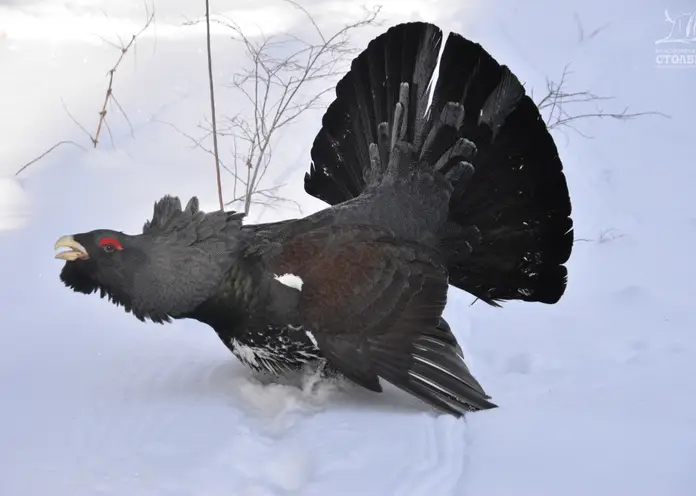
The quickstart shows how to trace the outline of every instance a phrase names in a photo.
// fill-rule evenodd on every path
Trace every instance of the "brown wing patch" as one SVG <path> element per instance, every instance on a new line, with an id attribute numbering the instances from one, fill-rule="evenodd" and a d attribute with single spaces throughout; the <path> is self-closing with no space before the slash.
<path id="1" fill-rule="evenodd" d="M 309 265 L 314 260 L 326 249 L 330 232 L 320 231 L 313 231 L 296 236 L 289 240 L 283 243 L 282 252 L 274 258 L 271 264 L 273 271 L 278 274 L 286 273 L 290 273 L 302 276 L 303 269 Z"/>
<path id="2" fill-rule="evenodd" d="M 452 336 L 439 330 L 441 315 L 447 302 L 448 275 L 441 256 L 430 248 L 395 238 L 387 232 L 363 226 L 331 226 L 300 235 L 283 245 L 283 251 L 274 261 L 275 272 L 292 273 L 304 279 L 298 303 L 298 309 L 302 326 L 311 330 L 322 354 L 332 366 L 354 382 L 372 391 L 381 392 L 380 378 L 442 410 L 458 416 L 468 411 L 495 407 L 470 373 Z"/>
<path id="3" fill-rule="evenodd" d="M 374 297 L 375 286 L 384 285 L 385 279 L 391 276 L 384 270 L 389 263 L 384 245 L 363 242 L 352 245 L 343 245 L 334 250 L 328 250 L 315 260 L 314 264 L 306 271 L 305 280 L 306 290 L 301 299 L 304 303 L 302 311 L 309 324 L 320 325 L 338 318 L 346 317 L 345 325 L 350 325 L 354 317 L 358 317 Z"/>
<path id="4" fill-rule="evenodd" d="M 358 263 L 370 256 L 368 252 L 356 251 L 351 253 L 351 250 L 365 243 L 389 240 L 394 241 L 390 231 L 370 226 L 340 225 L 319 228 L 297 235 L 283 242 L 282 252 L 273 258 L 270 266 L 275 273 L 292 273 L 304 278 L 313 267 L 329 258 L 338 262 L 338 269 L 348 262 Z M 344 259 L 340 257 L 349 257 Z"/>
<path id="5" fill-rule="evenodd" d="M 430 266 L 439 264 L 434 262 L 433 252 L 425 247 L 395 239 L 390 231 L 370 226 L 343 225 L 324 227 L 298 235 L 284 242 L 282 251 L 270 264 L 275 274 L 291 273 L 303 279 L 302 306 L 301 311 L 309 326 L 331 328 L 357 325 L 361 328 L 374 327 L 375 319 L 393 309 L 401 289 L 394 285 L 396 276 L 403 277 L 399 269 L 407 264 L 420 262 Z M 446 270 L 438 266 L 443 278 L 446 278 Z M 375 306 L 379 307 L 379 312 L 375 312 Z"/>

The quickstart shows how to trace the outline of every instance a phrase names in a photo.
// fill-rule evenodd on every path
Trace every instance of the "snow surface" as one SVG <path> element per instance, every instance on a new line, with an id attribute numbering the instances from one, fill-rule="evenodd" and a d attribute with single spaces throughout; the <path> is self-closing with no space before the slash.
<path id="1" fill-rule="evenodd" d="M 595 121 L 583 128 L 594 140 L 572 133 L 556 135 L 572 195 L 577 237 L 566 296 L 555 306 L 509 303 L 502 309 L 490 308 L 453 289 L 446 312 L 473 372 L 501 408 L 458 419 L 437 415 L 392 387 L 380 395 L 339 384 L 320 384 L 313 390 L 299 379 L 274 382 L 250 374 L 208 328 L 191 321 L 167 325 L 143 324 L 100 298 L 73 294 L 57 280 L 62 263 L 53 259 L 53 242 L 61 235 L 105 226 L 135 232 L 151 214 L 152 203 L 165 193 L 200 197 L 204 208 L 215 208 L 214 174 L 209 157 L 163 122 L 171 122 L 192 135 L 208 113 L 201 33 L 178 27 L 182 20 L 197 15 L 192 2 L 160 2 L 157 36 L 143 39 L 136 54 L 119 71 L 115 92 L 134 125 L 134 137 L 123 120 L 111 120 L 115 148 L 107 138 L 96 151 L 63 146 L 15 179 L 14 171 L 60 139 L 85 140 L 60 103 L 90 129 L 103 96 L 105 72 L 113 62 L 114 50 L 88 30 L 110 38 L 109 26 L 95 22 L 102 6 L 125 36 L 139 21 L 141 2 L 82 0 L 69 3 L 0 1 L 0 443 L 0 496 L 170 495 L 174 496 L 403 495 L 451 496 L 696 495 L 696 356 L 694 296 L 696 229 L 695 174 L 693 165 L 695 68 L 667 70 L 654 67 L 654 41 L 667 34 L 662 4 L 588 1 L 563 3 L 546 0 L 526 6 L 513 2 L 385 2 L 388 24 L 413 18 L 434 21 L 479 41 L 537 91 L 572 60 L 574 87 L 617 96 L 617 106 L 667 112 L 671 120 L 648 117 L 629 122 Z M 301 202 L 304 215 L 323 206 L 302 192 L 302 179 L 321 114 L 315 112 L 299 122 L 274 158 L 274 181 L 287 183 L 282 194 Z M 270 30 L 302 29 L 272 1 L 220 2 L 217 9 L 272 22 Z M 221 88 L 240 60 L 239 47 L 219 35 L 215 38 L 220 107 L 229 116 L 242 101 Z M 250 223 L 300 215 L 294 209 L 256 208 Z M 573 13 L 582 20 L 586 34 L 608 22 L 611 27 L 595 39 L 579 44 Z M 322 23 L 340 22 L 335 4 L 304 3 L 320 10 Z M 365 31 L 357 41 L 363 46 L 379 29 Z M 353 15 L 361 3 L 353 2 L 338 14 Z"/>

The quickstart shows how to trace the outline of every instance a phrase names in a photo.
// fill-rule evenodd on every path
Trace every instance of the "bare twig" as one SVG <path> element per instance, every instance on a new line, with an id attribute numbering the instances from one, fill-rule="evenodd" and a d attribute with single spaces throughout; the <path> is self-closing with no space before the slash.
<path id="1" fill-rule="evenodd" d="M 17 176 L 29 167 L 40 160 L 60 146 L 68 144 L 78 147 L 84 151 L 85 149 L 83 146 L 73 141 L 68 140 L 64 140 L 58 142 L 49 148 L 41 154 L 28 162 L 21 167 L 14 175 Z"/>
<path id="2" fill-rule="evenodd" d="M 109 79 L 103 103 L 100 112 L 95 134 L 90 138 L 95 149 L 99 142 L 101 131 L 104 126 L 107 113 L 107 106 L 111 100 L 115 101 L 118 107 L 127 120 L 130 126 L 130 121 L 120 105 L 113 95 L 113 86 L 115 74 L 121 63 L 130 49 L 135 43 L 137 39 L 153 22 L 155 13 L 154 8 L 151 13 L 146 3 L 147 21 L 140 31 L 132 35 L 128 43 L 124 44 L 123 40 L 118 36 L 120 44 L 120 55 L 115 64 L 107 73 Z"/>
<path id="3" fill-rule="evenodd" d="M 82 130 L 84 134 L 88 137 L 91 142 L 93 141 L 91 133 L 74 117 L 67 107 L 63 99 L 61 97 L 61 102 L 65 111 L 74 124 Z"/>
<path id="4" fill-rule="evenodd" d="M 627 237 L 627 234 L 621 233 L 615 228 L 608 228 L 600 231 L 598 238 L 577 238 L 573 241 L 578 242 L 586 242 L 602 244 L 608 243 L 608 242 Z"/>
<path id="5" fill-rule="evenodd" d="M 566 65 L 558 82 L 548 79 L 546 85 L 546 92 L 542 98 L 538 100 L 537 105 L 546 122 L 548 129 L 553 130 L 571 129 L 586 138 L 592 138 L 575 125 L 581 120 L 598 119 L 630 120 L 649 115 L 670 117 L 664 113 L 652 111 L 634 112 L 629 112 L 628 107 L 614 111 L 606 111 L 598 106 L 599 102 L 612 100 L 613 97 L 599 95 L 589 91 L 567 91 L 569 77 L 572 73 L 568 70 L 570 66 Z M 587 105 L 595 105 L 594 110 L 590 111 L 586 110 Z"/>
<path id="6" fill-rule="evenodd" d="M 121 113 L 125 119 L 129 127 L 130 131 L 131 137 L 135 137 L 135 131 L 133 126 L 127 114 L 116 98 L 112 92 L 112 102 L 118 109 Z"/>
<path id="7" fill-rule="evenodd" d="M 205 0 L 206 10 L 206 37 L 207 47 L 208 69 L 209 84 L 212 126 L 213 148 L 215 163 L 216 176 L 218 197 L 220 210 L 224 210 L 222 187 L 220 168 L 220 163 L 218 145 L 218 136 L 216 123 L 215 104 L 214 88 L 212 68 L 211 40 L 210 33 L 210 19 L 209 0 Z"/>
<path id="8" fill-rule="evenodd" d="M 278 185 L 264 189 L 258 189 L 252 193 L 253 198 L 249 200 L 252 204 L 262 205 L 271 208 L 275 208 L 276 204 L 281 203 L 288 203 L 292 204 L 302 213 L 302 209 L 299 203 L 294 200 L 278 196 L 278 195 L 274 193 L 285 185 Z M 241 203 L 246 204 L 247 200 L 246 195 L 242 195 L 231 200 L 225 203 L 226 207 L 235 203 Z M 258 196 L 265 200 L 257 200 Z"/>
<path id="9" fill-rule="evenodd" d="M 608 228 L 610 229 L 605 229 L 601 231 L 599 236 L 598 243 L 602 244 L 618 239 L 626 237 L 627 235 L 623 233 L 617 233 L 618 230 L 614 228 Z"/>
<path id="10" fill-rule="evenodd" d="M 94 148 L 98 145 L 103 128 L 106 128 L 113 146 L 114 140 L 106 118 L 107 112 L 107 107 L 110 103 L 115 105 L 123 116 L 128 124 L 132 137 L 134 134 L 134 129 L 131 122 L 122 106 L 116 98 L 113 89 L 115 73 L 124 59 L 129 50 L 134 47 L 139 36 L 143 34 L 154 21 L 155 15 L 154 7 L 151 11 L 146 2 L 145 4 L 146 22 L 140 30 L 132 35 L 128 43 L 125 45 L 122 39 L 116 32 L 116 36 L 120 43 L 120 46 L 100 36 L 101 39 L 106 43 L 117 48 L 121 52 L 115 64 L 107 73 L 108 79 L 108 83 L 104 98 L 99 115 L 95 133 L 93 135 L 71 114 L 61 97 L 61 102 L 66 112 L 70 118 L 85 134 Z M 62 140 L 57 143 L 35 158 L 20 168 L 15 174 L 16 176 L 60 146 L 66 144 L 71 144 L 85 151 L 85 147 L 71 140 Z"/>
<path id="11" fill-rule="evenodd" d="M 252 204 L 271 205 L 286 202 L 299 206 L 295 202 L 282 198 L 277 192 L 280 186 L 270 188 L 263 185 L 270 168 L 273 150 L 280 138 L 281 132 L 293 124 L 307 111 L 324 107 L 324 96 L 333 89 L 335 81 L 343 72 L 351 56 L 358 51 L 350 45 L 350 35 L 355 29 L 376 24 L 379 8 L 369 11 L 360 20 L 343 26 L 332 34 L 324 33 L 308 10 L 294 0 L 283 0 L 302 14 L 312 31 L 306 39 L 291 35 L 282 35 L 251 37 L 233 20 L 223 16 L 211 18 L 207 10 L 205 20 L 188 21 L 184 24 L 190 25 L 202 22 L 218 24 L 229 29 L 234 40 L 241 43 L 244 48 L 247 64 L 234 74 L 227 87 L 239 92 L 247 103 L 248 109 L 232 117 L 223 117 L 218 125 L 214 118 L 203 127 L 205 134 L 197 143 L 212 136 L 214 151 L 217 137 L 231 139 L 234 164 L 234 200 L 225 203 L 243 202 L 244 212 L 248 214 Z M 237 195 L 238 184 L 244 187 Z"/>
<path id="12" fill-rule="evenodd" d="M 166 121 L 162 121 L 157 119 L 152 119 L 151 123 L 152 122 L 158 123 L 166 125 L 170 127 L 182 136 L 188 139 L 192 144 L 192 148 L 196 148 L 200 149 L 210 155 L 214 157 L 215 155 L 213 150 L 206 147 L 202 144 L 203 139 L 198 139 L 187 133 L 182 130 L 172 123 Z M 236 178 L 243 182 L 242 178 L 237 178 L 234 171 L 233 171 L 227 166 L 223 160 L 218 158 L 220 166 L 225 170 Z"/>
<path id="13" fill-rule="evenodd" d="M 578 33 L 578 43 L 581 44 L 594 38 L 609 27 L 611 23 L 606 23 L 597 28 L 593 30 L 588 34 L 585 33 L 584 27 L 582 23 L 578 14 L 574 13 L 574 18 L 576 25 Z"/>

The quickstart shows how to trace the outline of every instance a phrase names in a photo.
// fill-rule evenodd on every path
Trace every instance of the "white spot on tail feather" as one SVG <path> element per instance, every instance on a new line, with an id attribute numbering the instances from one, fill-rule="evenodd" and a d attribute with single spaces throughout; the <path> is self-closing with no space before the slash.
<path id="1" fill-rule="evenodd" d="M 287 286 L 301 291 L 303 284 L 303 280 L 298 276 L 294 274 L 287 273 L 279 276 L 274 274 L 274 278 L 279 282 Z"/>

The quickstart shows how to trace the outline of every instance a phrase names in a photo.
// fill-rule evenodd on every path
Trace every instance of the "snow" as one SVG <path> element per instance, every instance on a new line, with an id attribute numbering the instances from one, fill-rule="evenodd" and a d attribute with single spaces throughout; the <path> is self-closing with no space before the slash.
<path id="1" fill-rule="evenodd" d="M 460 2 L 387 4 L 388 23 L 417 18 L 432 20 L 480 41 L 533 88 L 540 88 L 572 58 L 574 87 L 617 96 L 618 105 L 667 112 L 672 118 L 647 117 L 628 122 L 596 121 L 583 128 L 594 140 L 572 133 L 556 135 L 572 195 L 578 242 L 571 257 L 568 292 L 556 306 L 512 303 L 493 309 L 453 290 L 445 314 L 460 341 L 470 369 L 500 408 L 458 419 L 437 415 L 387 384 L 381 396 L 343 383 L 313 383 L 310 376 L 275 381 L 251 373 L 228 351 L 212 330 L 198 323 L 144 324 L 99 297 L 73 294 L 57 280 L 62 261 L 53 260 L 53 243 L 62 235 L 106 226 L 134 233 L 151 215 L 153 202 L 166 193 L 200 197 L 203 208 L 215 208 L 214 174 L 209 156 L 161 121 L 172 122 L 191 135 L 208 114 L 202 38 L 177 26 L 197 14 L 191 2 L 158 3 L 158 36 L 145 40 L 119 71 L 115 92 L 135 128 L 114 116 L 111 123 L 116 149 L 106 137 L 98 149 L 63 146 L 15 178 L 14 171 L 60 139 L 85 140 L 64 110 L 61 98 L 74 117 L 91 129 L 105 89 L 104 73 L 113 62 L 114 49 L 79 30 L 91 25 L 105 37 L 109 28 L 84 21 L 109 10 L 115 29 L 127 30 L 143 16 L 141 2 L 113 2 L 81 0 L 60 8 L 40 2 L 3 2 L 0 16 L 0 245 L 0 495 L 168 495 L 176 496 L 401 495 L 455 496 L 696 495 L 696 401 L 693 394 L 696 371 L 696 319 L 692 310 L 696 232 L 693 156 L 693 68 L 667 70 L 654 67 L 654 41 L 667 35 L 662 9 L 627 2 L 541 2 L 524 6 L 497 1 L 460 7 Z M 304 215 L 323 206 L 302 192 L 302 178 L 309 164 L 308 151 L 321 118 L 319 111 L 299 122 L 274 158 L 278 164 L 270 184 L 286 182 L 283 194 L 301 203 Z M 219 36 L 215 45 L 220 88 L 240 58 L 239 47 Z M 577 11 L 588 32 L 607 22 L 612 27 L 588 44 L 578 45 L 573 13 Z M 300 215 L 295 209 L 257 208 L 248 222 L 267 221 Z M 278 4 L 267 0 L 251 2 L 218 2 L 221 12 L 240 5 L 268 16 Z M 230 115 L 242 102 L 221 88 L 219 108 Z M 49 32 L 41 28 L 59 9 L 62 21 Z M 362 47 L 381 28 L 361 34 Z M 64 27 L 71 15 L 81 17 L 72 30 Z M 325 22 L 335 21 L 328 6 Z"/>

